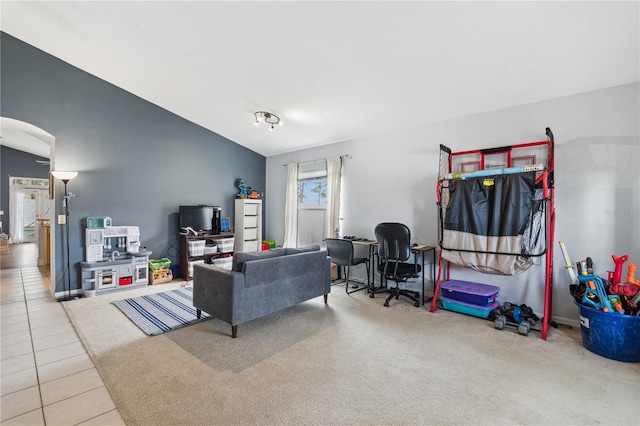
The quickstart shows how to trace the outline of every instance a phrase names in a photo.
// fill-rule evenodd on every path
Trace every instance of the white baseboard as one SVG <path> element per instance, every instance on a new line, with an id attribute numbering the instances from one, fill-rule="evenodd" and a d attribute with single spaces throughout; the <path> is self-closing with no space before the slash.
<path id="1" fill-rule="evenodd" d="M 557 317 L 553 317 L 552 320 L 559 324 L 565 324 L 570 326 L 573 328 L 579 328 L 580 326 L 580 321 L 577 319 L 571 318 Z"/>

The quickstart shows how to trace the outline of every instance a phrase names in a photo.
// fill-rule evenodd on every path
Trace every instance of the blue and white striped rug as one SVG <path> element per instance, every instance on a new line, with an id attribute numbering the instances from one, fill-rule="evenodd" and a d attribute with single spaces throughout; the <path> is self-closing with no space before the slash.
<path id="1" fill-rule="evenodd" d="M 200 319 L 196 318 L 196 310 L 192 304 L 193 290 L 190 286 L 179 289 L 121 300 L 111 302 L 116 306 L 143 331 L 149 335 L 157 335 L 202 321 L 211 317 L 203 311 Z"/>

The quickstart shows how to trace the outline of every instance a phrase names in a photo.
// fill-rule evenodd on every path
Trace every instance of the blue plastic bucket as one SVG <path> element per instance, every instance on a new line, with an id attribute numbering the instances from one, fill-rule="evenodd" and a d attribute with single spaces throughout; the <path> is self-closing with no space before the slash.
<path id="1" fill-rule="evenodd" d="M 574 302 L 579 307 L 582 338 L 584 347 L 594 353 L 612 359 L 625 362 L 640 362 L 640 316 L 631 316 L 605 312 Z"/>

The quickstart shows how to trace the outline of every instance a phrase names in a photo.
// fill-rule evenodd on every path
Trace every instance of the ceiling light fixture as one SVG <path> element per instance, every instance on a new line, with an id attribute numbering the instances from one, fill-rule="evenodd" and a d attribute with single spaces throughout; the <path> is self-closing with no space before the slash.
<path id="1" fill-rule="evenodd" d="M 271 126 L 269 129 L 272 132 L 276 124 L 282 127 L 282 120 L 275 114 L 263 111 L 259 111 L 254 113 L 255 119 L 255 125 L 258 126 L 262 122 L 264 122 Z"/>

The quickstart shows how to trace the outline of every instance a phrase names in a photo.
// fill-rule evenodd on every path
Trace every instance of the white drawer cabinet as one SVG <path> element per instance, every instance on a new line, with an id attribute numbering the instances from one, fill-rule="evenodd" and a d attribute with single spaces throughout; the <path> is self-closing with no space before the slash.
<path id="1" fill-rule="evenodd" d="M 262 199 L 235 199 L 235 227 L 234 231 L 235 235 L 235 252 L 242 252 L 257 251 L 261 249 L 262 233 Z"/>

